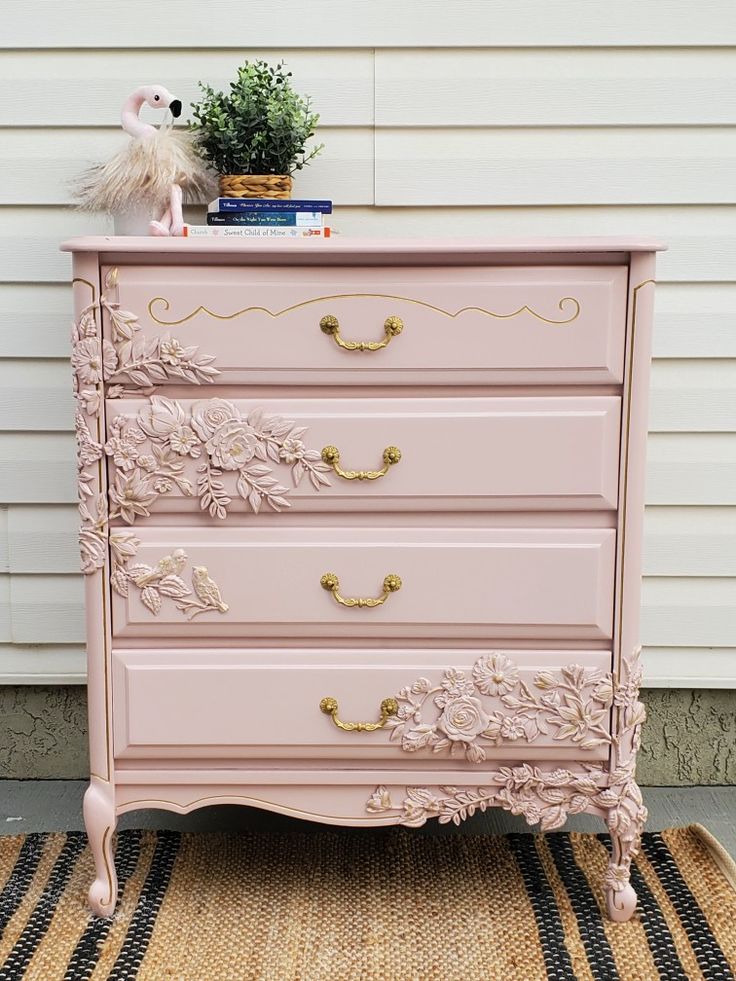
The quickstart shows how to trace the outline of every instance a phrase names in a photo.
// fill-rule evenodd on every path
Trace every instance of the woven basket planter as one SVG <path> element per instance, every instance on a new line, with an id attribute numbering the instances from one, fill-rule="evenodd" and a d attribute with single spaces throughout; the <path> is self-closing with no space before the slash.
<path id="1" fill-rule="evenodd" d="M 291 198 L 292 178 L 288 175 L 221 175 L 219 178 L 220 196 L 236 198 L 263 198 L 286 199 Z"/>

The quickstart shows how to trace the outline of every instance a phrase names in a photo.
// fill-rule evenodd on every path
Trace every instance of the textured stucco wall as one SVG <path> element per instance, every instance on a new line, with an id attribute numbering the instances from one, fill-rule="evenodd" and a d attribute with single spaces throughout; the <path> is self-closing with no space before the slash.
<path id="1" fill-rule="evenodd" d="M 736 690 L 717 690 L 651 689 L 643 692 L 649 715 L 639 762 L 638 777 L 641 784 L 650 786 L 736 784 Z M 87 776 L 87 746 L 86 693 L 83 687 L 20 687 L 0 687 L 0 778 L 82 778 Z"/>

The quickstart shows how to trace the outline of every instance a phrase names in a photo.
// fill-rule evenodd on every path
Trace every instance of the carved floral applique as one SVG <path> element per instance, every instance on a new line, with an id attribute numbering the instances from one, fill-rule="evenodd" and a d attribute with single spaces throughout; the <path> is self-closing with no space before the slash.
<path id="1" fill-rule="evenodd" d="M 203 613 L 210 612 L 227 613 L 230 607 L 223 600 L 218 586 L 203 566 L 193 566 L 191 573 L 192 588 L 181 578 L 188 561 L 186 552 L 180 548 L 161 558 L 155 566 L 130 561 L 136 556 L 141 541 L 131 532 L 121 531 L 110 534 L 110 546 L 112 570 L 110 580 L 112 588 L 121 596 L 127 597 L 131 588 L 139 589 L 142 603 L 156 616 L 161 610 L 165 598 L 173 599 L 177 608 L 191 620 Z"/>
<path id="2" fill-rule="evenodd" d="M 441 822 L 458 824 L 478 811 L 497 806 L 524 817 L 529 825 L 539 824 L 542 832 L 561 828 L 570 815 L 592 810 L 604 815 L 611 835 L 613 850 L 604 879 L 605 891 L 619 910 L 636 901 L 630 886 L 631 862 L 639 851 L 641 835 L 647 816 L 640 789 L 635 780 L 636 753 L 640 745 L 642 725 L 646 717 L 645 707 L 638 698 L 642 676 L 639 649 L 622 659 L 622 679 L 613 685 L 613 704 L 619 711 L 619 723 L 612 746 L 612 769 L 608 772 L 602 764 L 583 764 L 577 769 L 558 768 L 550 771 L 527 763 L 519 766 L 503 766 L 487 774 L 488 784 L 475 787 L 405 787 L 403 800 L 395 804 L 388 787 L 378 785 L 366 802 L 366 812 L 373 814 L 395 814 L 399 823 L 411 827 L 420 827 L 431 817 Z M 510 669 L 499 663 L 500 671 L 493 671 L 492 684 L 503 687 L 511 682 Z M 483 677 L 488 675 L 484 666 Z"/>
<path id="3" fill-rule="evenodd" d="M 167 335 L 148 340 L 141 333 L 141 328 L 136 314 L 121 309 L 118 301 L 113 298 L 117 285 L 118 270 L 114 267 L 105 276 L 105 291 L 100 301 L 109 318 L 112 343 L 105 341 L 105 364 L 106 380 L 111 378 L 120 382 L 129 382 L 136 386 L 131 392 L 152 391 L 157 383 L 180 381 L 196 384 L 211 383 L 220 372 L 213 367 L 214 355 L 200 355 L 198 346 L 183 346 L 178 339 Z M 112 385 L 107 394 L 111 398 L 119 397 L 127 391 L 123 384 Z"/>
<path id="4" fill-rule="evenodd" d="M 431 748 L 433 752 L 463 752 L 468 762 L 481 763 L 487 758 L 483 742 L 495 745 L 520 741 L 530 743 L 545 735 L 552 735 L 555 740 L 570 740 L 585 751 L 613 741 L 606 725 L 613 698 L 612 675 L 573 664 L 561 668 L 559 672 L 539 671 L 533 680 L 536 693 L 519 676 L 518 666 L 505 655 L 494 653 L 481 656 L 474 664 L 471 677 L 454 668 L 447 668 L 439 685 L 433 686 L 427 678 L 420 678 L 398 693 L 399 712 L 387 720 L 386 726 L 392 728 L 391 739 L 399 740 L 403 750 L 410 752 Z"/>
<path id="5" fill-rule="evenodd" d="M 151 506 L 159 496 L 170 492 L 176 486 L 183 495 L 199 497 L 201 509 L 218 519 L 225 519 L 234 494 L 239 495 L 257 514 L 264 503 L 277 512 L 291 506 L 286 496 L 289 490 L 274 474 L 272 464 L 289 466 L 294 487 L 307 475 L 316 490 L 330 483 L 325 474 L 331 468 L 321 460 L 319 451 L 308 449 L 302 439 L 307 429 L 280 417 L 266 417 L 258 407 L 243 416 L 232 402 L 221 398 L 194 401 L 188 410 L 175 400 L 154 395 L 133 420 L 118 415 L 111 421 L 104 451 L 115 463 L 117 471 L 109 490 L 111 516 L 132 524 L 137 516 L 149 516 Z M 187 457 L 198 461 L 196 489 L 184 474 Z"/>
<path id="6" fill-rule="evenodd" d="M 75 427 L 77 443 L 78 503 L 80 518 L 79 542 L 81 571 L 85 574 L 91 574 L 104 566 L 107 550 L 106 534 L 108 518 L 107 498 L 98 491 L 98 479 L 93 467 L 103 458 L 103 447 L 90 427 L 91 422 L 98 429 L 101 406 L 101 387 L 104 375 L 103 350 L 99 340 L 95 312 L 98 305 L 92 302 L 81 311 L 78 321 L 72 325 L 72 349 L 73 391 L 77 406 L 75 414 Z"/>
<path id="7" fill-rule="evenodd" d="M 113 296 L 117 283 L 117 269 L 111 269 L 105 278 L 105 291 L 98 302 L 93 301 L 82 309 L 78 319 L 71 327 L 73 390 L 77 405 L 76 420 L 81 570 L 88 575 L 103 567 L 107 556 L 107 533 L 109 518 L 118 514 L 129 521 L 144 514 L 159 494 L 168 491 L 180 470 L 176 460 L 162 460 L 152 486 L 138 473 L 116 481 L 109 494 L 114 515 L 109 514 L 108 500 L 99 491 L 101 479 L 91 468 L 102 459 L 110 443 L 102 444 L 100 428 L 103 397 L 119 398 L 128 391 L 150 393 L 157 382 L 184 381 L 196 384 L 212 382 L 219 373 L 212 365 L 215 357 L 199 354 L 197 347 L 187 347 L 168 335 L 149 342 L 139 335 L 141 329 L 136 315 L 122 310 Z M 112 454 L 124 474 L 134 469 L 132 447 L 126 443 L 117 447 Z M 104 308 L 110 317 L 112 341 L 101 339 L 96 313 Z M 151 473 L 157 468 L 155 455 L 141 461 L 143 471 Z M 103 384 L 116 380 L 133 383 L 137 388 L 127 390 L 124 384 L 108 384 L 103 396 Z"/>

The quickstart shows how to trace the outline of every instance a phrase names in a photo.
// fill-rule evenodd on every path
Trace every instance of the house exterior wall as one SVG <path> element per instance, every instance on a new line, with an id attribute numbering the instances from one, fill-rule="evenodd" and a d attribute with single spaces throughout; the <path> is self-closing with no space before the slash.
<path id="1" fill-rule="evenodd" d="M 659 774 L 658 747 L 701 710 L 720 718 L 736 685 L 736 115 L 736 17 L 730 0 L 708 3 L 619 1 L 598 18 L 586 0 L 518 5 L 498 0 L 358 2 L 284 0 L 275 18 L 273 4 L 250 1 L 244 27 L 232 27 L 228 2 L 209 3 L 204 21 L 198 3 L 165 0 L 123 20 L 92 0 L 41 0 L 4 11 L 0 45 L 0 452 L 0 683 L 11 685 L 78 685 L 84 681 L 82 590 L 76 543 L 75 475 L 68 335 L 71 311 L 69 256 L 58 253 L 58 241 L 74 235 L 112 231 L 109 218 L 74 213 L 68 182 L 84 165 L 120 146 L 119 106 L 138 83 L 161 81 L 187 104 L 197 95 L 196 79 L 224 86 L 245 57 L 287 60 L 298 88 L 311 95 L 321 116 L 322 156 L 296 179 L 295 196 L 333 197 L 337 208 L 334 226 L 346 236 L 648 234 L 668 241 L 671 250 L 659 258 L 649 443 L 642 637 L 647 686 L 663 690 L 652 699 L 658 732 L 642 765 Z M 53 695 L 46 686 L 20 696 L 15 686 L 0 693 L 4 699 L 42 699 L 45 714 L 80 705 L 81 692 Z M 705 782 L 733 777 L 733 760 L 677 766 Z M 697 724 L 691 734 L 696 743 L 708 731 Z"/>

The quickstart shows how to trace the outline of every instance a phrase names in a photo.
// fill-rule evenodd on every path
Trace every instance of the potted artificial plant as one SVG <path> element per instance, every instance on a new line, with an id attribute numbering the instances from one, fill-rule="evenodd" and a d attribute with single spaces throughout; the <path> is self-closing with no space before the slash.
<path id="1" fill-rule="evenodd" d="M 195 122 L 191 123 L 196 149 L 219 175 L 220 195 L 226 197 L 290 198 L 293 174 L 301 169 L 323 149 L 321 143 L 307 151 L 306 143 L 314 134 L 320 116 L 311 111 L 310 99 L 299 96 L 291 86 L 291 72 L 285 71 L 283 62 L 273 67 L 260 59 L 240 66 L 228 93 L 218 92 L 200 81 L 203 97 L 200 103 L 191 105 Z"/>

